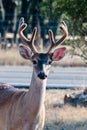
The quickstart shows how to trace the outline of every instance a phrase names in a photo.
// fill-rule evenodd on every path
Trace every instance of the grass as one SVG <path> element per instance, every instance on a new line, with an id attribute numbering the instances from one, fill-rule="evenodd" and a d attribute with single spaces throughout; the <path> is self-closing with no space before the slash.
<path id="1" fill-rule="evenodd" d="M 14 46 L 13 48 L 8 50 L 4 50 L 0 49 L 0 65 L 30 65 L 32 64 L 28 61 L 23 59 L 20 55 L 18 49 L 18 47 Z M 69 54 L 70 48 L 71 47 L 67 47 L 67 49 L 66 56 L 61 60 L 57 63 L 57 62 L 53 64 L 56 66 L 65 66 L 63 67 L 68 66 L 85 66 L 85 62 L 79 57 L 77 56 L 73 56 L 73 57 Z"/>
<path id="2" fill-rule="evenodd" d="M 0 49 L 0 65 L 15 65 L 13 66 L 18 65 L 28 65 L 28 63 L 30 66 L 30 63 L 27 62 L 29 61 L 24 60 L 20 55 L 17 47 L 15 47 L 9 50 L 4 50 Z"/>
<path id="3" fill-rule="evenodd" d="M 78 106 L 76 107 L 71 106 L 68 104 L 64 104 L 63 99 L 65 94 L 76 93 L 78 93 L 82 91 L 83 90 L 71 90 L 67 89 L 69 90 L 48 90 L 46 94 L 46 103 L 45 101 L 46 109 L 46 119 L 45 126 L 44 130 L 87 130 L 87 108 Z"/>

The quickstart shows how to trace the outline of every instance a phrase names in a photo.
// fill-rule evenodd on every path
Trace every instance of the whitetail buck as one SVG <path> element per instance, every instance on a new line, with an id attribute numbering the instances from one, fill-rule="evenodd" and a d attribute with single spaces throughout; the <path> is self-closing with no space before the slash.
<path id="1" fill-rule="evenodd" d="M 0 130 L 42 130 L 44 126 L 45 114 L 45 110 L 44 103 L 46 87 L 46 83 L 49 71 L 51 67 L 52 62 L 57 61 L 63 58 L 64 57 L 66 48 L 65 47 L 57 48 L 58 45 L 62 43 L 65 39 L 67 37 L 68 33 L 67 27 L 63 21 L 60 27 L 63 30 L 64 34 L 59 40 L 55 42 L 52 30 L 49 30 L 49 34 L 51 46 L 49 48 L 47 53 L 39 53 L 34 43 L 37 31 L 37 28 L 34 28 L 34 30 L 32 36 L 30 40 L 25 37 L 23 33 L 23 29 L 24 31 L 27 26 L 25 22 L 24 24 L 24 20 L 25 19 L 21 18 L 19 26 L 19 34 L 22 40 L 26 45 L 26 46 L 21 44 L 19 47 L 19 50 L 22 57 L 26 59 L 31 61 L 33 65 L 33 72 L 29 91 L 25 90 L 20 90 L 6 84 L 0 84 Z"/>

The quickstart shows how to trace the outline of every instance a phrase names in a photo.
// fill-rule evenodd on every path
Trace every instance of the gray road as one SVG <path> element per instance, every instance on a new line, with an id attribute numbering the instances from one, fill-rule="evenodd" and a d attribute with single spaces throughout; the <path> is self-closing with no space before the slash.
<path id="1" fill-rule="evenodd" d="M 57 68 L 52 68 L 52 69 L 48 77 L 47 86 L 47 88 L 60 88 L 77 87 L 87 87 L 87 68 L 68 68 L 70 67 L 66 68 L 56 67 Z M 22 66 L 17 67 L 1 66 L 0 67 L 0 82 L 8 83 L 9 84 L 13 85 L 17 87 L 28 87 L 28 86 L 30 83 L 31 78 L 32 74 L 32 67 L 20 67 Z"/>

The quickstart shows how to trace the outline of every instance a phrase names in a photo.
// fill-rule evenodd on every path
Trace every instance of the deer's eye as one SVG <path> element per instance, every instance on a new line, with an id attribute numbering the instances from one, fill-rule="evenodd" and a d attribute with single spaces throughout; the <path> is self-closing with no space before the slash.
<path id="1" fill-rule="evenodd" d="M 48 62 L 49 66 L 52 62 L 50 59 Z"/>
<path id="2" fill-rule="evenodd" d="M 38 63 L 36 62 L 38 61 L 34 60 L 32 61 L 34 65 Z"/>

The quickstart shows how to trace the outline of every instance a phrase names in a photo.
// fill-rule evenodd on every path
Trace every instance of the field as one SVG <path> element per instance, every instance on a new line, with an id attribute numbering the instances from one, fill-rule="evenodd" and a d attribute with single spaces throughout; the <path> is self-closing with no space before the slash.
<path id="1" fill-rule="evenodd" d="M 75 90 L 68 89 L 64 90 L 47 90 L 46 95 L 46 99 L 45 103 L 46 107 L 46 119 L 45 126 L 44 130 L 87 130 L 87 108 L 82 106 L 79 106 L 79 105 L 76 107 L 72 106 L 69 104 L 64 104 L 64 96 L 65 94 L 78 93 L 82 92 L 84 90 Z"/>
<path id="2" fill-rule="evenodd" d="M 72 106 L 69 104 L 64 104 L 64 95 L 67 94 L 75 93 L 79 93 L 83 90 L 77 89 L 73 90 L 69 89 L 59 89 L 55 90 L 47 90 L 46 93 L 46 98 L 45 102 L 46 110 L 46 117 L 44 130 L 87 130 L 87 108 L 82 106 L 78 106 L 76 107 Z M 9 50 L 1 50 L 0 48 L 0 65 L 31 65 L 31 63 L 21 58 L 20 54 L 19 56 L 18 48 L 14 46 L 14 48 Z M 72 57 L 67 51 L 67 53 L 64 59 L 58 62 L 58 64 L 54 64 L 55 66 L 57 65 L 66 67 L 64 66 L 85 66 L 85 64 L 83 60 L 81 58 L 77 57 Z M 68 50 L 70 50 L 69 46 L 67 49 Z"/>
<path id="3" fill-rule="evenodd" d="M 14 46 L 13 48 L 8 50 L 0 49 L 0 65 L 28 65 L 28 62 L 22 58 L 19 54 L 18 48 Z M 30 66 L 30 61 L 29 64 Z"/>
<path id="4" fill-rule="evenodd" d="M 9 49 L 6 50 L 2 49 L 4 50 L 0 49 L 0 65 L 30 65 L 32 64 L 28 61 L 24 59 L 20 56 L 19 51 L 17 46 L 12 47 L 14 48 L 7 50 Z M 61 60 L 57 63 L 54 63 L 55 66 L 58 66 L 56 65 L 61 66 L 65 66 L 63 67 L 70 66 L 68 67 L 72 66 L 70 67 L 75 66 L 86 66 L 85 62 L 80 57 L 76 56 L 74 56 L 70 55 L 71 47 L 67 47 L 66 45 L 67 51 L 66 52 L 66 56 Z"/>

